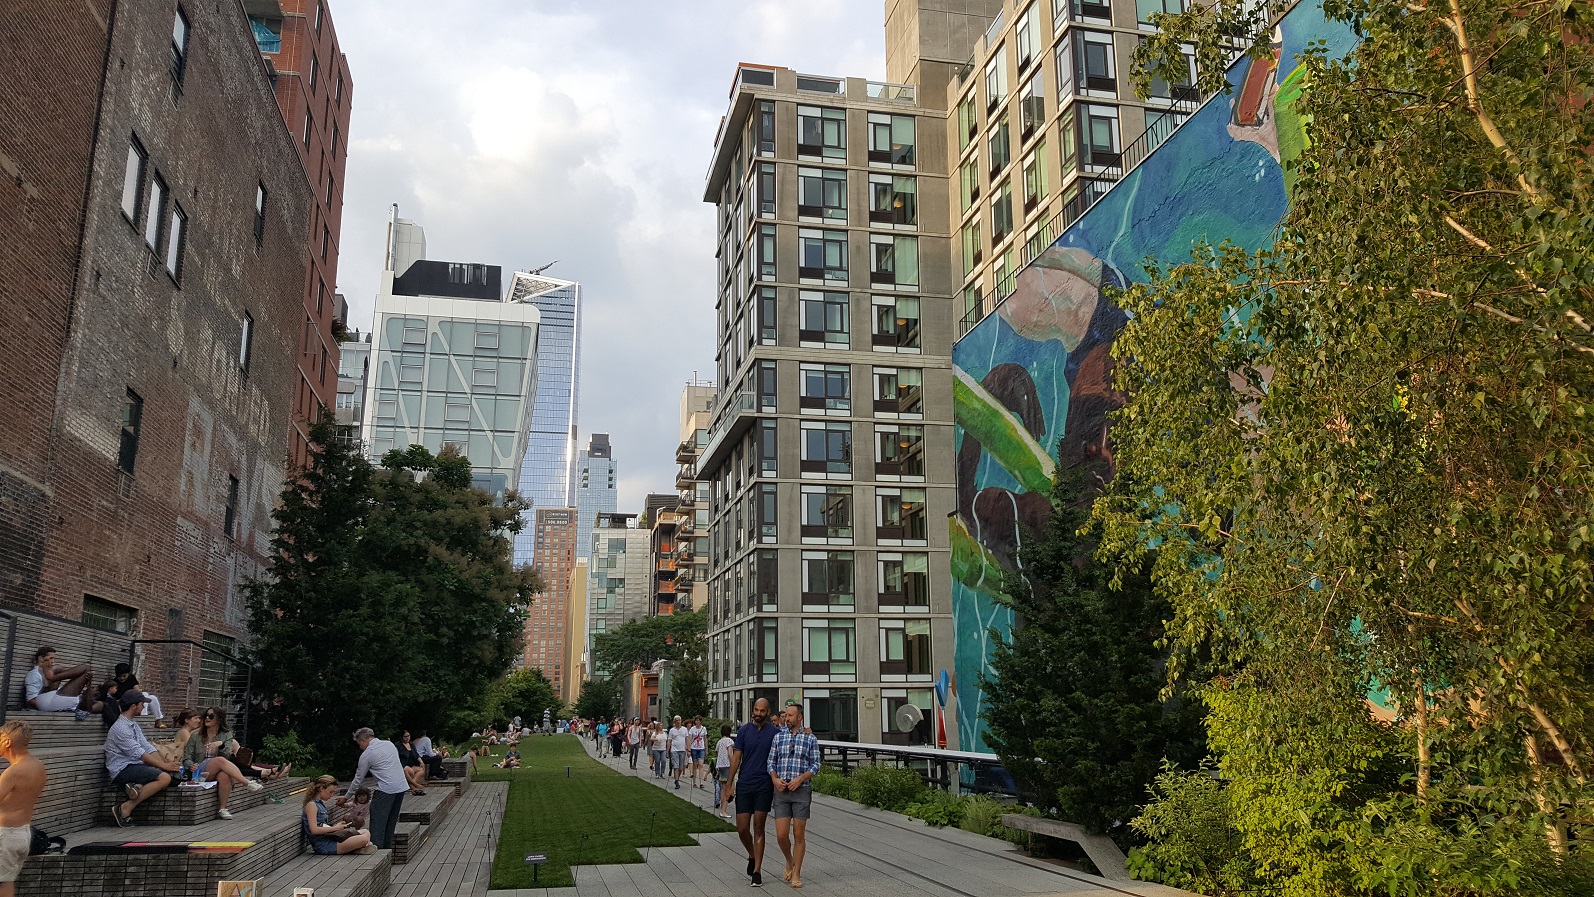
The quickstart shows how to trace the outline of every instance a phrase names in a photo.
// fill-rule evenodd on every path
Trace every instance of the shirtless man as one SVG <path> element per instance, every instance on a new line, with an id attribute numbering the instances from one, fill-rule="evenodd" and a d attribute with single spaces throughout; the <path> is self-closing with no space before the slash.
<path id="1" fill-rule="evenodd" d="M 0 726 L 0 756 L 10 764 L 0 775 L 0 897 L 14 897 L 16 880 L 28 855 L 31 844 L 31 824 L 36 802 L 46 784 L 47 775 L 44 766 L 28 752 L 33 730 L 25 721 L 12 721 Z"/>
<path id="2" fill-rule="evenodd" d="M 87 664 L 64 669 L 55 669 L 56 652 L 53 647 L 45 646 L 36 651 L 36 666 L 26 677 L 26 704 L 29 708 L 42 711 L 77 711 L 79 721 L 90 714 L 84 702 L 85 693 L 92 684 L 92 670 Z"/>

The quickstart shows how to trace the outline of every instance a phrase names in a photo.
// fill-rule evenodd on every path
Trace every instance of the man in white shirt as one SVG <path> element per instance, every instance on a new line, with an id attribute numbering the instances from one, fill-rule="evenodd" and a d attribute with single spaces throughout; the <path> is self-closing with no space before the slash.
<path id="1" fill-rule="evenodd" d="M 368 775 L 376 780 L 377 789 L 371 800 L 370 827 L 372 842 L 380 849 L 391 849 L 404 795 L 410 790 L 396 746 L 392 742 L 376 738 L 372 729 L 364 726 L 353 733 L 353 739 L 362 751 L 355 775 L 346 792 L 337 802 L 338 806 L 346 806 Z"/>
<path id="2" fill-rule="evenodd" d="M 80 721 L 90 715 L 89 709 L 82 706 L 84 694 L 92 683 L 92 669 L 86 664 L 64 669 L 55 669 L 56 652 L 53 647 L 45 646 L 38 649 L 35 656 L 36 666 L 26 675 L 25 704 L 28 708 L 42 711 L 63 712 L 75 711 Z"/>
<path id="3" fill-rule="evenodd" d="M 673 726 L 668 730 L 670 756 L 675 789 L 679 790 L 681 786 L 680 776 L 687 765 L 688 749 L 688 729 L 683 725 L 681 716 L 677 715 L 673 719 Z"/>
<path id="4" fill-rule="evenodd" d="M 639 717 L 633 717 L 627 731 L 627 741 L 629 764 L 629 769 L 636 770 L 639 754 L 646 735 L 646 728 L 641 723 Z"/>
<path id="5" fill-rule="evenodd" d="M 688 749 L 690 754 L 691 768 L 691 781 L 695 788 L 703 789 L 707 774 L 703 764 L 706 751 L 707 730 L 702 724 L 701 717 L 694 717 L 688 729 Z"/>
<path id="6" fill-rule="evenodd" d="M 435 750 L 427 732 L 423 730 L 413 746 L 426 768 L 428 777 L 441 778 L 447 778 L 446 773 L 442 766 L 442 755 Z"/>

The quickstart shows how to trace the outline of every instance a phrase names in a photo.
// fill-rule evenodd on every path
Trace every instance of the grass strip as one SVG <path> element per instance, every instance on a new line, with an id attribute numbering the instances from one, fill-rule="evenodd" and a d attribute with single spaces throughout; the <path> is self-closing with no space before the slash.
<path id="1" fill-rule="evenodd" d="M 493 758 L 479 758 L 474 781 L 508 781 L 510 786 L 491 876 L 491 889 L 533 888 L 533 871 L 523 863 L 527 853 L 546 853 L 548 858 L 535 883 L 537 887 L 558 887 L 574 885 L 570 867 L 579 865 L 644 862 L 639 848 L 654 846 L 689 846 L 695 844 L 692 833 L 734 831 L 716 816 L 632 776 L 622 774 L 591 758 L 573 735 L 527 737 L 519 742 L 523 765 L 519 770 L 492 769 L 489 765 L 501 759 L 505 746 L 492 747 Z"/>

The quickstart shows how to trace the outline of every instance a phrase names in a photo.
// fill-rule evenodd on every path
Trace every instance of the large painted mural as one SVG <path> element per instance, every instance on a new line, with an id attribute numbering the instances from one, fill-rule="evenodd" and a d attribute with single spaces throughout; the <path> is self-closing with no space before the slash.
<path id="1" fill-rule="evenodd" d="M 1195 243 L 1229 241 L 1252 250 L 1266 245 L 1286 210 L 1291 182 L 1284 165 L 1305 148 L 1305 127 L 1294 109 L 1303 89 L 1299 55 L 1319 41 L 1335 56 L 1354 47 L 1355 36 L 1345 24 L 1327 21 L 1316 2 L 1303 2 L 1275 28 L 1273 54 L 1255 61 L 1241 60 L 1228 73 L 1233 92 L 1206 104 L 1018 275 L 1015 293 L 953 346 L 958 508 L 952 519 L 956 721 L 961 749 L 986 752 L 980 679 L 989 668 L 992 632 L 1005 635 L 1013 625 L 1012 613 L 991 599 L 1005 571 L 1018 569 L 1018 552 L 1029 533 L 1041 530 L 1049 511 L 1049 490 L 1058 465 L 1084 465 L 1091 474 L 1105 478 L 1112 464 L 1106 417 L 1117 401 L 1110 387 L 1109 345 L 1125 321 L 1124 313 L 1103 297 L 1104 287 L 1145 280 L 1144 259 L 1173 264 L 1189 261 Z"/>

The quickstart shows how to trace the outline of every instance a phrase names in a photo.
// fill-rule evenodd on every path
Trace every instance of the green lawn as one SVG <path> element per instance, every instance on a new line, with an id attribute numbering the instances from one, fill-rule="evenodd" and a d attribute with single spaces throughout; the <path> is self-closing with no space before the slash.
<path id="1" fill-rule="evenodd" d="M 589 757 L 574 735 L 534 736 L 519 742 L 524 764 L 520 770 L 489 769 L 506 748 L 493 747 L 494 759 L 479 758 L 475 781 L 509 781 L 510 788 L 490 885 L 494 889 L 532 887 L 532 870 L 523 864 L 526 853 L 541 852 L 549 855 L 536 884 L 544 888 L 572 885 L 571 865 L 643 862 L 639 848 L 650 846 L 687 846 L 695 843 L 690 833 L 734 831 L 716 816 L 632 776 L 622 774 Z"/>

